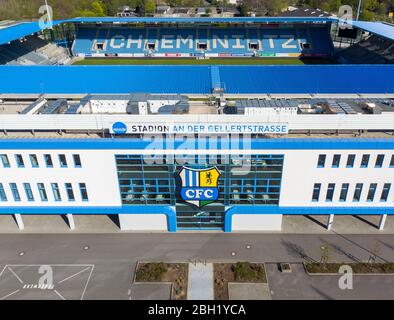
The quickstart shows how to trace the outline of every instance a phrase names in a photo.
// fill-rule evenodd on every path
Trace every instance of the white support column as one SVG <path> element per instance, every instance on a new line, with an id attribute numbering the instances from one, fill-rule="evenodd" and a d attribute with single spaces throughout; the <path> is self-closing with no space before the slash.
<path id="1" fill-rule="evenodd" d="M 329 217 L 327 226 L 327 230 L 330 231 L 332 228 L 333 223 L 334 219 L 334 214 L 330 214 Z"/>
<path id="2" fill-rule="evenodd" d="M 74 219 L 72 214 L 67 214 L 68 223 L 71 230 L 75 230 L 75 224 Z"/>
<path id="3" fill-rule="evenodd" d="M 381 216 L 379 225 L 379 229 L 380 231 L 384 229 L 385 221 L 386 223 L 387 214 L 384 214 L 382 215 Z"/>
<path id="4" fill-rule="evenodd" d="M 21 214 L 14 214 L 15 219 L 18 226 L 19 230 L 24 230 L 24 225 L 23 220 Z"/>

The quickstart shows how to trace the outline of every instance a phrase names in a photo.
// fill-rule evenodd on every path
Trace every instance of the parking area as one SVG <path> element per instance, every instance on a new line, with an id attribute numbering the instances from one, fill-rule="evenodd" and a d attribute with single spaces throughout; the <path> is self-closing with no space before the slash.
<path id="1" fill-rule="evenodd" d="M 94 269 L 94 265 L 6 265 L 2 270 L 0 274 L 0 300 L 12 299 L 43 300 L 82 300 Z"/>
<path id="2" fill-rule="evenodd" d="M 394 299 L 394 275 L 353 275 L 353 289 L 341 290 L 338 283 L 340 275 L 315 275 L 311 276 L 306 273 L 302 263 L 292 264 L 292 273 L 282 273 L 279 269 L 277 263 L 267 263 L 266 268 L 272 299 L 279 300 L 303 300 L 307 299 L 316 300 L 345 300 L 349 299 L 382 300 L 390 300 Z"/>

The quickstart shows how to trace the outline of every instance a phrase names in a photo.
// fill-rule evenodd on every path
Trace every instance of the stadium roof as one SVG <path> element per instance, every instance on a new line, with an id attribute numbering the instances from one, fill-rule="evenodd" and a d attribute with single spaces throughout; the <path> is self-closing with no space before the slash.
<path id="1" fill-rule="evenodd" d="M 394 40 L 394 25 L 389 24 L 387 23 L 377 22 L 355 21 L 351 21 L 346 24 L 348 24 L 358 28 L 372 33 L 389 39 Z"/>
<path id="2" fill-rule="evenodd" d="M 147 23 L 151 24 L 160 23 L 286 23 L 325 22 L 332 21 L 332 18 L 326 17 L 322 18 L 316 17 L 256 17 L 220 18 L 167 18 L 145 17 L 80 17 L 76 18 L 63 20 L 57 20 L 53 21 L 53 25 L 58 25 L 64 23 L 112 23 L 116 24 L 125 23 Z M 0 29 L 0 45 L 33 34 L 47 28 L 41 28 L 38 22 L 23 22 L 11 26 Z"/>
<path id="3" fill-rule="evenodd" d="M 217 17 L 219 18 L 211 17 L 200 17 L 196 18 L 184 17 L 179 18 L 165 17 L 81 17 L 72 19 L 66 20 L 66 22 L 85 23 L 292 23 L 301 22 L 299 23 L 308 22 L 328 22 L 336 19 L 337 18 L 325 17 L 241 17 L 227 18 Z"/>
<path id="4" fill-rule="evenodd" d="M 0 29 L 0 45 L 32 34 L 40 31 L 44 29 L 40 27 L 40 26 L 38 22 L 24 22 L 20 23 L 3 28 Z M 61 21 L 55 21 L 54 20 L 53 25 L 61 24 L 63 22 Z"/>
<path id="5" fill-rule="evenodd" d="M 53 25 L 58 25 L 64 23 L 111 23 L 115 24 L 128 23 L 146 23 L 150 24 L 161 23 L 263 23 L 308 23 L 306 22 L 316 23 L 333 22 L 339 19 L 333 16 L 329 17 L 293 17 L 246 17 L 224 18 L 175 18 L 141 17 L 81 17 L 64 20 L 57 20 L 53 21 Z M 38 22 L 24 22 L 6 27 L 0 29 L 0 45 L 32 34 L 41 31 L 46 28 L 41 28 Z M 394 26 L 386 23 L 376 22 L 352 21 L 347 23 L 364 30 L 386 38 L 394 40 Z"/>

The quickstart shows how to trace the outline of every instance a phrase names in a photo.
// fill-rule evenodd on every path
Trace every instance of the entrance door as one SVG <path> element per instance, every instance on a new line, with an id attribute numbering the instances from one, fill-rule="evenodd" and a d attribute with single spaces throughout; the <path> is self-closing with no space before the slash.
<path id="1" fill-rule="evenodd" d="M 193 230 L 197 229 L 204 230 L 223 230 L 224 226 L 224 206 L 219 204 L 207 205 L 199 209 L 193 206 L 190 206 L 186 204 L 176 204 L 177 229 L 182 230 Z"/>

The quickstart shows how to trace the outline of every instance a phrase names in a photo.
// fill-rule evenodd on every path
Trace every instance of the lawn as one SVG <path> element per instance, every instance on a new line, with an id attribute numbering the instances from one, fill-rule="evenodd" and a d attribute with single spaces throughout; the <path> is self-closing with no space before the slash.
<path id="1" fill-rule="evenodd" d="M 200 59 L 199 60 L 190 58 L 89 58 L 75 62 L 74 65 L 302 65 L 306 62 L 297 58 L 222 58 Z"/>

